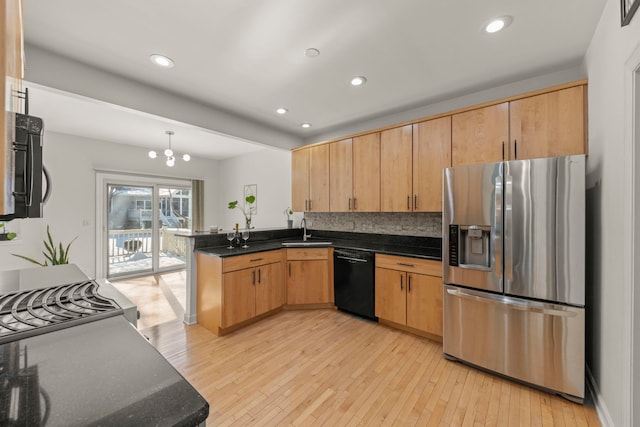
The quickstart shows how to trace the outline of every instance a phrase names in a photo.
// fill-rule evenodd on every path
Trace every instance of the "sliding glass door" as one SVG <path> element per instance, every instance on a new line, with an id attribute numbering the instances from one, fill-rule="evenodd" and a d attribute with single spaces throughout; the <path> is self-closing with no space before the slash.
<path id="1" fill-rule="evenodd" d="M 129 277 L 163 272 L 185 268 L 186 256 L 186 239 L 176 235 L 191 230 L 191 191 L 190 187 L 164 185 L 160 183 L 140 185 L 132 183 L 106 183 L 106 243 L 107 269 L 106 274 L 107 278 Z"/>

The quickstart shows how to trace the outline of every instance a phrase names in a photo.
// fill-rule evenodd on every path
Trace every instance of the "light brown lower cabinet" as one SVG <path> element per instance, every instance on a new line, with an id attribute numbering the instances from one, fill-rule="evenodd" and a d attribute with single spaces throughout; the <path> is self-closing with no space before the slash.
<path id="1" fill-rule="evenodd" d="M 332 257 L 331 248 L 292 248 L 286 250 L 287 305 L 324 305 L 329 306 L 333 301 L 333 288 Z"/>
<path id="2" fill-rule="evenodd" d="M 441 262 L 421 259 L 377 254 L 376 259 L 375 298 L 376 308 L 375 313 L 382 323 L 390 322 L 394 326 L 408 327 L 412 330 L 425 333 L 429 337 L 442 338 L 442 297 Z"/>
<path id="3" fill-rule="evenodd" d="M 285 304 L 285 286 L 283 272 L 283 250 L 277 250 L 252 254 L 223 258 L 200 252 L 197 255 L 197 313 L 198 323 L 216 334 L 221 335 L 271 312 L 275 312 Z"/>
<path id="4" fill-rule="evenodd" d="M 230 272 L 223 275 L 223 308 L 222 327 L 229 327 L 280 307 L 284 304 L 284 288 L 282 284 L 282 261 L 257 267 Z"/>

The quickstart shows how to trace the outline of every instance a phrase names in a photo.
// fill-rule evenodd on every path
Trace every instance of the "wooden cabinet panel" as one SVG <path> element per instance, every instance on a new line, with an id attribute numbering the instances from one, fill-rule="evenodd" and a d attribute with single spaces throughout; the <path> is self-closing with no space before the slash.
<path id="1" fill-rule="evenodd" d="M 0 152 L 9 152 L 15 138 L 15 123 L 13 112 L 25 112 L 21 99 L 16 96 L 17 91 L 22 90 L 23 68 L 23 57 L 24 53 L 23 46 L 22 5 L 21 0 L 4 0 L 0 6 L 0 32 L 3 36 L 0 40 L 0 69 L 3 77 L 0 83 L 0 98 L 3 108 L 0 117 Z M 0 189 L 0 211 L 5 212 L 4 197 L 5 191 L 11 191 L 9 187 Z M 3 160 L 0 164 L 0 175 L 5 175 L 5 163 Z"/>
<path id="2" fill-rule="evenodd" d="M 197 323 L 217 334 L 222 321 L 222 259 L 217 257 L 197 252 L 196 257 L 197 266 L 196 305 Z"/>
<path id="3" fill-rule="evenodd" d="M 352 148 L 353 152 L 353 195 L 352 210 L 360 212 L 380 212 L 380 190 L 381 170 L 380 133 L 376 132 L 371 134 L 353 138 Z"/>
<path id="4" fill-rule="evenodd" d="M 353 190 L 353 148 L 352 139 L 347 139 L 329 144 L 330 158 L 330 212 L 349 212 L 352 208 Z"/>
<path id="5" fill-rule="evenodd" d="M 433 260 L 381 254 L 376 254 L 375 260 L 377 268 L 378 267 L 395 270 L 428 275 L 442 277 L 442 262 Z"/>
<path id="6" fill-rule="evenodd" d="M 381 212 L 407 212 L 412 210 L 411 198 L 413 193 L 412 186 L 412 125 L 392 129 L 381 132 L 380 143 L 380 156 L 381 171 L 385 171 L 381 176 Z"/>
<path id="7" fill-rule="evenodd" d="M 440 277 L 429 276 L 420 274 L 408 273 L 407 276 L 408 283 L 407 296 L 407 309 L 406 322 L 407 326 L 424 331 L 431 334 L 442 336 L 442 325 L 443 321 L 442 304 L 442 283 Z"/>
<path id="8" fill-rule="evenodd" d="M 503 103 L 452 115 L 452 166 L 498 162 L 508 158 L 509 124 L 509 103 Z"/>
<path id="9" fill-rule="evenodd" d="M 223 274 L 223 306 L 222 327 L 228 327 L 249 319 L 255 316 L 256 293 L 255 289 L 256 277 L 256 269 L 246 269 Z"/>
<path id="10" fill-rule="evenodd" d="M 586 86 L 581 85 L 513 101 L 510 104 L 511 159 L 526 159 L 577 154 L 585 154 L 587 150 L 586 125 Z"/>
<path id="11" fill-rule="evenodd" d="M 256 268 L 257 274 L 255 289 L 255 315 L 259 315 L 278 308 L 285 304 L 285 292 L 283 272 L 283 266 L 281 262 L 261 266 Z"/>
<path id="12" fill-rule="evenodd" d="M 443 169 L 451 166 L 451 116 L 432 120 L 423 122 L 413 125 L 413 187 L 414 199 L 413 210 L 421 212 L 442 212 L 442 193 Z"/>
<path id="13" fill-rule="evenodd" d="M 308 211 L 325 212 L 329 212 L 329 144 L 325 144 L 316 146 L 310 148 L 309 167 L 309 200 Z"/>
<path id="14" fill-rule="evenodd" d="M 286 256 L 287 260 L 325 260 L 329 259 L 329 248 L 290 248 L 286 250 Z"/>
<path id="15" fill-rule="evenodd" d="M 228 272 L 243 269 L 250 268 L 281 261 L 283 260 L 284 251 L 281 249 L 269 251 L 260 252 L 244 255 L 234 256 L 223 258 L 223 272 Z"/>
<path id="16" fill-rule="evenodd" d="M 287 261 L 287 303 L 292 305 L 297 304 L 311 304 L 330 303 L 329 280 L 329 260 L 313 260 L 299 261 L 295 260 L 293 261 Z"/>
<path id="17" fill-rule="evenodd" d="M 298 212 L 303 212 L 307 210 L 309 195 L 309 166 L 310 150 L 308 149 L 292 151 L 292 210 Z"/>
<path id="18" fill-rule="evenodd" d="M 377 267 L 375 281 L 375 315 L 380 318 L 385 319 L 400 324 L 406 324 L 406 273 Z"/>

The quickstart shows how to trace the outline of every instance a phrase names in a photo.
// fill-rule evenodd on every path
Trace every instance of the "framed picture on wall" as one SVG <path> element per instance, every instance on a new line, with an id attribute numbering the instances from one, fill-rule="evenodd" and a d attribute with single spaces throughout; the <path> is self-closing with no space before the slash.
<path id="1" fill-rule="evenodd" d="M 625 26 L 629 24 L 638 7 L 640 4 L 640 0 L 621 0 L 621 26 Z"/>

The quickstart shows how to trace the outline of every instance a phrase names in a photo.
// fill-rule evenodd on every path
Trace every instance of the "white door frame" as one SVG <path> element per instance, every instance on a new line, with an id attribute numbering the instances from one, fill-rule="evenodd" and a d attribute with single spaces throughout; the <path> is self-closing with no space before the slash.
<path id="1" fill-rule="evenodd" d="M 112 184 L 149 186 L 183 187 L 191 188 L 191 181 L 172 178 L 144 175 L 139 175 L 131 173 L 123 173 L 108 171 L 102 171 L 96 170 L 96 234 L 95 238 L 96 244 L 96 278 L 106 279 L 108 266 L 108 262 L 105 251 L 107 244 L 105 238 L 108 226 L 106 213 L 107 209 L 106 201 L 107 185 Z M 158 220 L 154 214 L 153 223 L 154 235 L 157 235 Z M 153 207 L 158 205 L 156 191 L 153 191 Z M 158 239 L 153 239 L 154 254 L 159 247 Z"/>
<path id="2" fill-rule="evenodd" d="M 628 352 L 623 353 L 623 379 L 625 387 L 629 392 L 628 407 L 623 417 L 623 421 L 627 425 L 640 425 L 640 282 L 640 250 L 635 250 L 636 246 L 640 248 L 640 182 L 640 150 L 638 146 L 640 142 L 640 88 L 640 45 L 638 45 L 625 64 L 625 105 L 624 130 L 625 152 L 625 178 L 626 186 L 624 207 L 625 217 L 625 229 L 630 231 L 625 239 L 624 264 L 624 300 L 628 302 L 623 308 L 625 342 L 628 342 Z"/>

